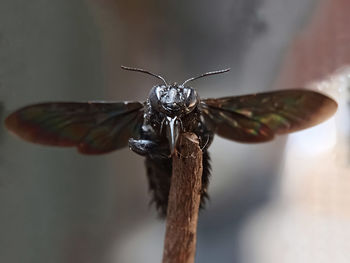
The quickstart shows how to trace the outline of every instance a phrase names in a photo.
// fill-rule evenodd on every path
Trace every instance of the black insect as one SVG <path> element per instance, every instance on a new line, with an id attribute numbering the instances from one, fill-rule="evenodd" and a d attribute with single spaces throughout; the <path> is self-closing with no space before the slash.
<path id="1" fill-rule="evenodd" d="M 152 198 L 161 216 L 166 215 L 172 168 L 171 158 L 176 150 L 179 134 L 183 132 L 193 132 L 198 136 L 203 153 L 203 172 L 201 206 L 206 202 L 210 171 L 209 155 L 207 150 L 213 139 L 214 133 L 228 139 L 244 143 L 253 143 L 264 142 L 272 140 L 275 134 L 284 134 L 307 128 L 317 124 L 327 119 L 334 114 L 337 108 L 337 103 L 329 97 L 313 91 L 296 89 L 214 99 L 201 99 L 195 89 L 186 85 L 189 82 L 202 77 L 226 72 L 230 69 L 209 72 L 187 80 L 180 85 L 175 83 L 170 85 L 162 77 L 141 69 L 122 67 L 123 69 L 145 73 L 161 79 L 163 83 L 152 88 L 148 98 L 144 103 L 138 102 L 57 102 L 32 105 L 18 110 L 7 117 L 5 122 L 7 128 L 25 140 L 46 145 L 65 146 L 76 146 L 82 154 L 100 154 L 109 152 L 119 149 L 128 145 L 135 152 L 146 157 L 146 167 Z"/>

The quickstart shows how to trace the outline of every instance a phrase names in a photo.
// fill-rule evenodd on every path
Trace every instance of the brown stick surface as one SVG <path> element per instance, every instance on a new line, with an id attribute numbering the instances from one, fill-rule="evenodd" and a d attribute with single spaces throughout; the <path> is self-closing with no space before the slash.
<path id="1" fill-rule="evenodd" d="M 196 245 L 196 233 L 198 217 L 198 213 L 200 202 L 202 170 L 202 152 L 200 148 L 197 136 L 192 133 L 183 133 L 179 139 L 178 151 L 173 157 L 172 165 L 173 169 L 168 204 L 166 231 L 164 244 L 163 263 L 194 263 Z"/>

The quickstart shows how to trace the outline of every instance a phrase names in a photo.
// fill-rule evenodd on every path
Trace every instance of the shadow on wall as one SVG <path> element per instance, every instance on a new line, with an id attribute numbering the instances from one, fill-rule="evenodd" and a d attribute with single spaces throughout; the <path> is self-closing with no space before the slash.
<path id="1" fill-rule="evenodd" d="M 0 119 L 1 123 L 4 117 L 4 105 L 2 101 L 0 101 Z M 1 141 L 1 140 L 3 136 L 4 129 L 0 129 L 0 143 Z M 2 127 L 4 126 L 2 125 L 1 125 Z"/>
<path id="2" fill-rule="evenodd" d="M 234 183 L 230 183 L 225 190 L 217 194 L 212 200 L 207 212 L 204 211 L 199 221 L 197 260 L 199 262 L 215 262 L 218 256 L 222 259 L 228 259 L 224 262 L 245 262 L 242 257 L 241 232 L 242 226 L 248 221 L 250 216 L 258 211 L 273 200 L 280 186 L 281 175 L 279 171 L 279 164 L 283 162 L 283 151 L 286 138 L 280 138 L 272 144 L 274 145 L 260 145 L 261 148 L 257 147 L 256 153 L 250 155 L 249 160 L 252 164 L 248 169 L 235 169 L 235 167 L 231 167 L 232 173 L 227 175 L 235 178 Z M 268 158 L 258 160 L 263 155 L 268 155 Z M 232 147 L 237 147 L 237 144 L 232 143 Z M 215 173 L 213 173 L 213 182 L 215 179 Z"/>

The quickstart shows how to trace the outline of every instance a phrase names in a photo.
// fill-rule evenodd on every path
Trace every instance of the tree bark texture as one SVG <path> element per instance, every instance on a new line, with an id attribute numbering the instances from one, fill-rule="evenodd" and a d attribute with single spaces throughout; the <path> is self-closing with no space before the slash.
<path id="1" fill-rule="evenodd" d="M 170 191 L 169 196 L 167 216 L 166 231 L 164 244 L 163 263 L 194 263 L 196 244 L 196 233 L 201 192 L 202 166 L 202 152 L 200 148 L 197 136 L 192 133 L 185 133 L 181 135 L 178 150 L 173 157 L 172 168 L 173 166 Z"/>

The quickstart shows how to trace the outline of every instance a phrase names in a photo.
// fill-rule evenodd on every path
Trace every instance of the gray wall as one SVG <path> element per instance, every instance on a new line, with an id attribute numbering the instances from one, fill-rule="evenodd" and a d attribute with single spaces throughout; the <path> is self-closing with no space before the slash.
<path id="1" fill-rule="evenodd" d="M 272 88 L 289 43 L 301 26 L 307 21 L 313 9 L 314 1 L 297 0 L 171 1 L 84 1 L 1 0 L 0 5 L 0 86 L 1 118 L 17 108 L 31 103 L 47 101 L 126 100 L 144 100 L 155 80 L 135 73 L 123 72 L 118 68 L 121 64 L 143 67 L 163 75 L 171 81 L 180 81 L 206 71 L 230 67 L 232 73 L 193 82 L 194 86 L 202 97 L 224 96 L 268 90 Z M 149 197 L 142 159 L 126 149 L 107 155 L 94 157 L 78 155 L 75 150 L 44 147 L 23 142 L 12 136 L 0 124 L 0 262 L 25 263 L 159 262 L 161 255 L 164 226 L 157 218 L 153 207 L 148 208 Z M 211 188 L 211 201 L 206 210 L 201 213 L 199 228 L 197 262 L 246 262 L 242 255 L 239 232 L 250 214 L 268 203 L 274 195 L 279 182 L 278 171 L 284 144 L 284 137 L 262 146 L 242 145 L 216 138 L 212 146 L 213 172 Z"/>

